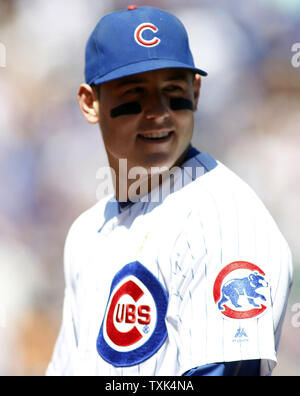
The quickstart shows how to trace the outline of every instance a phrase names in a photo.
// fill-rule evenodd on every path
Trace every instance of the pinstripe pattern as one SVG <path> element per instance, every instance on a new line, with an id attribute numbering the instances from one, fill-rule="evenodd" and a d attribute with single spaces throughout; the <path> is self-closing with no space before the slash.
<path id="1" fill-rule="evenodd" d="M 206 154 L 200 154 L 186 162 L 183 171 L 174 175 L 174 192 L 164 197 L 161 202 L 139 202 L 121 211 L 112 198 L 101 201 L 78 219 L 71 228 L 66 244 L 65 256 L 66 294 L 62 327 L 48 371 L 48 375 L 79 375 L 83 374 L 115 376 L 154 375 L 180 375 L 197 366 L 223 361 L 240 361 L 252 359 L 262 359 L 262 375 L 269 375 L 276 362 L 276 352 L 290 288 L 292 274 L 289 248 L 266 209 L 250 188 L 222 164 Z M 143 264 L 156 278 L 165 289 L 169 297 L 168 309 L 165 321 L 168 333 L 168 339 L 153 356 L 136 366 L 116 368 L 98 355 L 95 345 L 109 297 L 111 283 L 115 275 L 127 264 L 136 260 Z M 270 306 L 266 313 L 258 318 L 241 320 L 227 318 L 219 312 L 213 298 L 213 287 L 216 277 L 227 264 L 239 260 L 252 262 L 264 271 L 270 284 Z M 235 337 L 239 328 L 247 336 L 240 340 Z M 183 188 L 175 190 L 182 177 L 185 184 Z"/>

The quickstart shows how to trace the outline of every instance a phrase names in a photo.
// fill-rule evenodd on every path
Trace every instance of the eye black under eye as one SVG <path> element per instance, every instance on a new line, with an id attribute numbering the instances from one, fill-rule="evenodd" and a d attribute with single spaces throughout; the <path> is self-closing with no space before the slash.
<path id="1" fill-rule="evenodd" d="M 177 98 L 176 99 L 175 97 L 170 99 L 170 106 L 171 110 L 175 111 L 184 110 L 189 110 L 193 111 L 194 110 L 194 106 L 193 102 L 189 99 L 179 97 Z"/>

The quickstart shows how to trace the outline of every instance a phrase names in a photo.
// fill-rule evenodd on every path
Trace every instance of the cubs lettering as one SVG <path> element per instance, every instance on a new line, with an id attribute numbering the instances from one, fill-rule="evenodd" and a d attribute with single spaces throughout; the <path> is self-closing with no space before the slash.
<path id="1" fill-rule="evenodd" d="M 135 324 L 137 320 L 138 324 L 143 324 L 145 325 L 150 324 L 151 320 L 150 311 L 151 311 L 151 307 L 146 305 L 142 305 L 137 308 L 136 310 L 136 306 L 132 304 L 122 304 L 121 306 L 119 303 L 117 307 L 116 320 L 119 324 L 120 323 L 124 322 L 128 324 Z"/>

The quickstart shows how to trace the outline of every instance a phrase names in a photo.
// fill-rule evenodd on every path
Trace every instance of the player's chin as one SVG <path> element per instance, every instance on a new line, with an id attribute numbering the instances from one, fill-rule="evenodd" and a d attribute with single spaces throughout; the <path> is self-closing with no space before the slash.
<path id="1" fill-rule="evenodd" d="M 143 153 L 139 153 L 139 157 L 138 157 L 136 162 L 136 166 L 144 168 L 148 174 L 159 173 L 168 169 L 172 166 L 173 161 L 170 154 L 168 152 L 158 151 L 152 151 L 154 152 Z M 155 169 L 155 168 L 159 168 L 159 169 Z"/>

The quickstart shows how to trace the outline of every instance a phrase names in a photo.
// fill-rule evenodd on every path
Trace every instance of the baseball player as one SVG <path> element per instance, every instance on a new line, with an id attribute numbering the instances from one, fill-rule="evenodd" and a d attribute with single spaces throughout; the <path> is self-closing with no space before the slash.
<path id="1" fill-rule="evenodd" d="M 65 244 L 65 295 L 62 326 L 47 375 L 143 376 L 270 375 L 277 362 L 276 355 L 292 278 L 292 268 L 290 250 L 268 211 L 250 188 L 223 164 L 190 146 L 194 130 L 194 116 L 199 99 L 201 80 L 207 73 L 195 66 L 184 26 L 175 16 L 156 8 L 131 6 L 126 10 L 107 15 L 100 20 L 87 43 L 86 53 L 85 84 L 81 85 L 78 95 L 81 110 L 89 123 L 100 125 L 115 187 L 114 194 L 107 196 L 79 217 L 71 227 Z"/>

